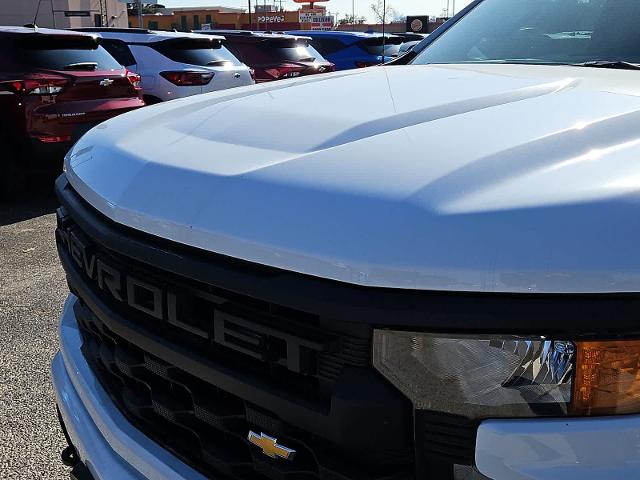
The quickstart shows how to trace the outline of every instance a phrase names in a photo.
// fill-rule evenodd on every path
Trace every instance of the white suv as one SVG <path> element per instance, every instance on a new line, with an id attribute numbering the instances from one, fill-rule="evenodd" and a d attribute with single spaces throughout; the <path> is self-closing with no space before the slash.
<path id="1" fill-rule="evenodd" d="M 250 69 L 236 58 L 223 44 L 224 36 L 207 36 L 188 33 L 159 31 L 140 29 L 86 28 L 79 30 L 97 33 L 103 38 L 102 45 L 120 63 L 141 76 L 145 101 L 150 104 L 228 88 L 250 85 L 254 83 Z"/>

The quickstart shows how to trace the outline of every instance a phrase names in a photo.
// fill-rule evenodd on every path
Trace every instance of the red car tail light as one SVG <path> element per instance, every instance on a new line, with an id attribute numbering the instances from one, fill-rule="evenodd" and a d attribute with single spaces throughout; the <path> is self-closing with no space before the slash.
<path id="1" fill-rule="evenodd" d="M 61 93 L 68 84 L 69 80 L 63 77 L 51 75 L 31 75 L 23 79 L 10 81 L 11 82 L 2 82 L 3 86 L 14 93 L 33 95 L 55 95 Z"/>
<path id="2" fill-rule="evenodd" d="M 302 71 L 304 71 L 305 67 L 303 67 L 292 65 L 285 65 L 276 67 L 264 69 L 265 73 L 275 79 L 293 78 L 301 75 Z"/>
<path id="3" fill-rule="evenodd" d="M 252 79 L 253 80 L 255 81 L 256 79 L 256 73 L 254 68 L 249 68 L 249 72 Z"/>
<path id="4" fill-rule="evenodd" d="M 128 70 L 127 69 L 125 74 L 127 78 L 131 84 L 135 89 L 141 89 L 141 76 L 136 73 Z"/>
<path id="5" fill-rule="evenodd" d="M 200 72 L 178 71 L 168 71 L 159 73 L 161 76 L 173 84 L 179 86 L 200 86 L 209 84 L 214 76 L 214 72 Z"/>
<path id="6" fill-rule="evenodd" d="M 55 95 L 61 93 L 65 86 L 67 85 L 68 81 L 63 79 L 48 79 L 46 80 L 41 79 L 37 80 L 25 80 L 25 92 L 31 95 Z"/>

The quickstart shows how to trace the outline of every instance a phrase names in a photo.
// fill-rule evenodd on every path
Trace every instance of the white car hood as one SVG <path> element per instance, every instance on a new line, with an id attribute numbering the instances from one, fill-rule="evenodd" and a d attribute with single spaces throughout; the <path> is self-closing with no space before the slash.
<path id="1" fill-rule="evenodd" d="M 82 138 L 67 156 L 65 168 L 72 186 L 97 210 L 119 223 L 181 243 L 262 264 L 361 285 L 417 289 L 507 292 L 640 292 L 640 196 L 640 72 L 571 67 L 478 65 L 450 66 L 379 67 L 304 78 L 186 98 L 132 112 L 98 126 Z"/>

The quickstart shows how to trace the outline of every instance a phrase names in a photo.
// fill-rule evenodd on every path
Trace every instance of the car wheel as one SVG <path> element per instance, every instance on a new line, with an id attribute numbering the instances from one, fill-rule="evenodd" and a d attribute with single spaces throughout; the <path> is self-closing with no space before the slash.
<path id="1" fill-rule="evenodd" d="M 0 161 L 0 198 L 7 200 L 11 200 L 17 197 L 25 191 L 27 183 L 27 175 L 23 165 L 19 162 L 19 157 L 13 150 L 9 150 L 5 156 Z"/>

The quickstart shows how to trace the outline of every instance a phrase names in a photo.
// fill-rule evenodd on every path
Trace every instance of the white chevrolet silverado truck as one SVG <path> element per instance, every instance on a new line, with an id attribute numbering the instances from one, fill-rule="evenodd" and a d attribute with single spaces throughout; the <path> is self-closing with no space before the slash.
<path id="1" fill-rule="evenodd" d="M 76 479 L 405 480 L 624 480 L 640 477 L 640 54 L 640 3 L 636 0 L 482 0 L 473 3 L 408 54 L 390 65 L 284 81 L 182 99 L 132 112 L 95 127 L 71 149 L 56 187 L 60 203 L 56 241 L 71 291 L 61 317 L 60 350 L 52 365 L 61 422 L 70 445 L 62 454 Z"/>

